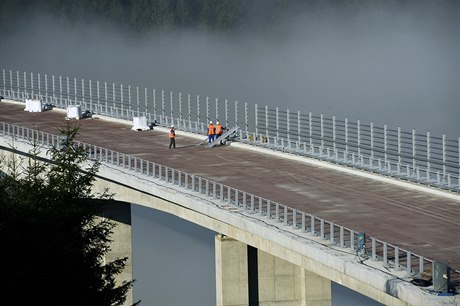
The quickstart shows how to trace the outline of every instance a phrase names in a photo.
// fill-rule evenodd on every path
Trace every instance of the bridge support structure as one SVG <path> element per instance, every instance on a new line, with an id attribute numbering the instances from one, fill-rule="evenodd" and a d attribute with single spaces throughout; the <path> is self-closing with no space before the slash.
<path id="1" fill-rule="evenodd" d="M 144 173 L 109 163 L 102 163 L 92 191 L 99 193 L 107 189 L 114 193 L 114 200 L 140 205 L 166 212 L 221 234 L 220 242 L 216 237 L 217 305 L 247 305 L 255 296 L 261 305 L 331 305 L 330 285 L 332 281 L 386 305 L 402 306 L 415 305 L 456 305 L 455 297 L 435 296 L 400 278 L 381 270 L 378 263 L 369 262 L 366 266 L 356 260 L 353 255 L 342 251 L 300 231 L 292 230 L 292 226 L 280 224 L 277 220 L 266 219 L 262 216 L 247 213 L 238 207 L 232 206 L 230 210 L 227 202 L 179 186 L 168 180 L 150 177 Z M 30 143 L 19 138 L 14 139 L 15 150 L 11 150 L 10 141 L 5 137 L 0 137 L 0 155 L 27 155 L 31 147 Z M 237 304 L 229 300 L 230 290 L 245 290 Z M 282 300 L 281 290 L 296 298 L 288 302 Z M 251 291 L 254 286 L 254 274 L 257 275 L 257 294 Z M 247 263 L 252 262 L 257 258 L 257 269 Z M 38 155 L 45 160 L 49 157 L 43 152 Z M 117 238 L 123 242 L 131 244 L 126 238 Z M 235 253 L 238 260 L 230 258 Z M 236 280 L 242 284 L 235 284 Z"/>
<path id="2" fill-rule="evenodd" d="M 101 218 L 109 219 L 115 224 L 111 237 L 112 241 L 110 244 L 110 251 L 105 255 L 104 262 L 111 262 L 119 258 L 127 258 L 123 271 L 116 276 L 117 285 L 121 285 L 126 281 L 132 281 L 133 277 L 132 272 L 132 241 L 131 218 L 131 203 L 116 201 L 105 201 Z M 133 291 L 131 288 L 127 293 L 124 305 L 133 305 Z"/>
<path id="3" fill-rule="evenodd" d="M 331 281 L 321 276 L 266 252 L 254 248 L 232 238 L 219 234 L 215 239 L 216 273 L 216 305 L 220 306 L 255 305 L 271 305 L 275 306 L 294 305 L 304 306 L 311 305 L 319 305 L 328 306 L 332 305 L 331 292 Z"/>

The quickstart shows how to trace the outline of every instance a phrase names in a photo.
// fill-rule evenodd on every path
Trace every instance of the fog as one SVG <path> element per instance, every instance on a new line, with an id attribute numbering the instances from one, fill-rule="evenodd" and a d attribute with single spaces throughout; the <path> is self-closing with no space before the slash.
<path id="1" fill-rule="evenodd" d="M 460 114 L 460 20 L 458 4 L 444 7 L 423 7 L 399 9 L 395 6 L 363 6 L 358 13 L 355 8 L 322 8 L 306 13 L 283 17 L 279 22 L 278 29 L 271 35 L 262 35 L 253 32 L 257 19 L 265 17 L 257 14 L 248 23 L 248 32 L 241 35 L 222 35 L 189 31 L 174 32 L 136 33 L 119 30 L 108 24 L 96 22 L 77 26 L 65 20 L 26 12 L 15 24 L 2 25 L 0 53 L 1 68 L 23 71 L 45 73 L 103 81 L 116 82 L 138 86 L 246 102 L 253 104 L 275 106 L 330 116 L 335 115 L 340 119 L 360 120 L 364 123 L 386 124 L 393 128 L 399 126 L 406 130 L 414 128 L 422 134 L 429 130 L 435 135 L 446 133 L 449 138 L 460 136 L 460 124 L 457 119 Z"/>
<path id="2" fill-rule="evenodd" d="M 219 98 L 284 108 L 354 120 L 408 130 L 414 128 L 420 133 L 431 131 L 433 135 L 447 134 L 448 138 L 455 139 L 460 135 L 460 32 L 459 1 L 451 1 L 449 6 L 407 7 L 383 5 L 384 1 L 374 1 L 375 5 L 350 8 L 319 7 L 307 13 L 297 12 L 279 17 L 277 30 L 269 34 L 263 31 L 254 31 L 265 17 L 262 11 L 256 11 L 241 29 L 240 34 L 224 35 L 194 31 L 142 33 L 122 30 L 96 19 L 89 23 L 79 24 L 26 9 L 11 22 L 0 21 L 0 68 L 97 80 Z M 176 305 L 188 300 L 189 304 L 204 305 L 214 303 L 214 286 L 213 241 L 214 233 L 167 219 L 156 212 L 133 208 L 133 230 L 135 298 L 144 300 L 146 305 L 170 301 Z M 199 273 L 201 268 L 203 273 L 199 278 L 203 284 L 190 282 L 183 278 L 184 273 Z M 172 236 L 184 245 L 165 244 L 161 249 L 172 252 L 159 253 L 156 244 L 168 242 Z M 357 304 L 357 299 L 350 301 L 345 293 L 340 300 L 334 299 L 334 305 L 346 305 Z M 197 257 L 198 261 L 188 266 L 188 257 Z M 162 275 L 160 279 L 150 279 L 151 275 Z M 376 303 L 360 301 L 360 305 Z M 196 240 L 187 236 L 191 233 L 195 235 Z"/>

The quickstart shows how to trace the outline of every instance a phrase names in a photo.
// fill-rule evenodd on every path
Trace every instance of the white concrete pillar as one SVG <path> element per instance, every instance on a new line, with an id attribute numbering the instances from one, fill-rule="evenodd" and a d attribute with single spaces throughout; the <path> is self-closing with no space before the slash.
<path id="1" fill-rule="evenodd" d="M 247 253 L 247 245 L 243 243 L 223 235 L 218 234 L 215 239 L 216 276 L 216 306 L 229 306 L 248 305 L 248 276 Z"/>
<path id="2" fill-rule="evenodd" d="M 257 250 L 258 297 L 259 301 L 258 305 L 275 306 L 290 306 L 294 305 L 303 306 L 332 306 L 331 289 L 331 281 L 291 263 L 263 251 Z M 215 239 L 216 271 L 216 306 L 236 306 L 249 304 L 248 267 L 248 245 L 223 235 L 217 235 Z"/>
<path id="3" fill-rule="evenodd" d="M 304 269 L 301 269 L 301 276 L 302 296 L 302 306 L 332 306 L 332 294 L 331 281 L 314 273 Z"/>
<path id="4" fill-rule="evenodd" d="M 281 306 L 296 305 L 303 306 L 312 305 L 329 306 L 332 304 L 331 299 L 331 281 L 291 263 L 262 251 L 258 249 L 259 296 L 259 305 Z"/>
<path id="5" fill-rule="evenodd" d="M 100 217 L 109 219 L 117 225 L 113 228 L 113 233 L 110 238 L 113 240 L 110 244 L 110 250 L 104 258 L 105 262 L 111 262 L 118 258 L 128 257 L 123 271 L 117 275 L 116 280 L 117 285 L 121 285 L 125 281 L 130 281 L 133 279 L 132 270 L 132 247 L 131 224 L 131 212 L 130 203 L 115 201 L 105 201 L 104 206 L 103 215 Z M 127 293 L 124 305 L 128 306 L 133 304 L 133 292 L 132 288 Z"/>
<path id="6" fill-rule="evenodd" d="M 259 286 L 259 299 L 260 305 L 301 305 L 300 300 L 302 299 L 301 286 L 301 269 L 297 266 L 295 266 L 286 261 L 260 250 L 258 250 L 258 264 Z"/>

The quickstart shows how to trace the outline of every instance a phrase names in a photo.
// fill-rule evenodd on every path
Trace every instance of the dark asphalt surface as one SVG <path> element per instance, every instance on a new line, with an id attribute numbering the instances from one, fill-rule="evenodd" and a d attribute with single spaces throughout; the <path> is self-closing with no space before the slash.
<path id="1" fill-rule="evenodd" d="M 176 136 L 177 149 L 168 149 L 169 141 L 167 133 L 151 130 L 138 132 L 131 130 L 132 122 L 122 123 L 93 118 L 78 120 L 80 126 L 79 139 L 83 141 L 132 155 L 190 173 L 206 177 L 233 187 L 267 198 L 347 227 L 434 260 L 445 262 L 455 269 L 460 270 L 460 201 L 455 200 L 421 191 L 414 190 L 342 172 L 230 146 L 218 146 L 212 149 L 196 145 L 199 141 L 193 138 L 179 135 Z M 0 122 L 6 122 L 58 134 L 58 128 L 65 125 L 65 112 L 56 110 L 32 113 L 24 111 L 24 106 L 4 102 L 0 103 Z"/>

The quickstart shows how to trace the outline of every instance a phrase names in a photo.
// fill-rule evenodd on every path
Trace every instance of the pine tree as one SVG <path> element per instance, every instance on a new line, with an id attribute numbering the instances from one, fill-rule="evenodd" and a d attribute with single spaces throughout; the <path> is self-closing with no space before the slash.
<path id="1" fill-rule="evenodd" d="M 110 220 L 97 218 L 104 202 L 110 201 L 112 195 L 107 191 L 102 194 L 92 194 L 92 188 L 100 163 L 90 162 L 84 147 L 76 145 L 75 138 L 78 132 L 78 126 L 69 124 L 60 130 L 65 143 L 51 148 L 49 152 L 51 163 L 41 163 L 39 156 L 41 149 L 35 142 L 28 157 L 22 157 L 22 164 L 15 160 L 0 160 L 0 165 L 5 169 L 0 179 L 0 235 L 3 247 L 0 257 L 3 267 L 4 283 L 3 288 L 4 298 L 21 305 L 121 305 L 125 302 L 127 293 L 133 285 L 134 280 L 117 286 L 114 278 L 123 271 L 127 258 L 120 258 L 104 264 L 104 256 L 110 249 L 110 237 L 115 225 Z"/>

